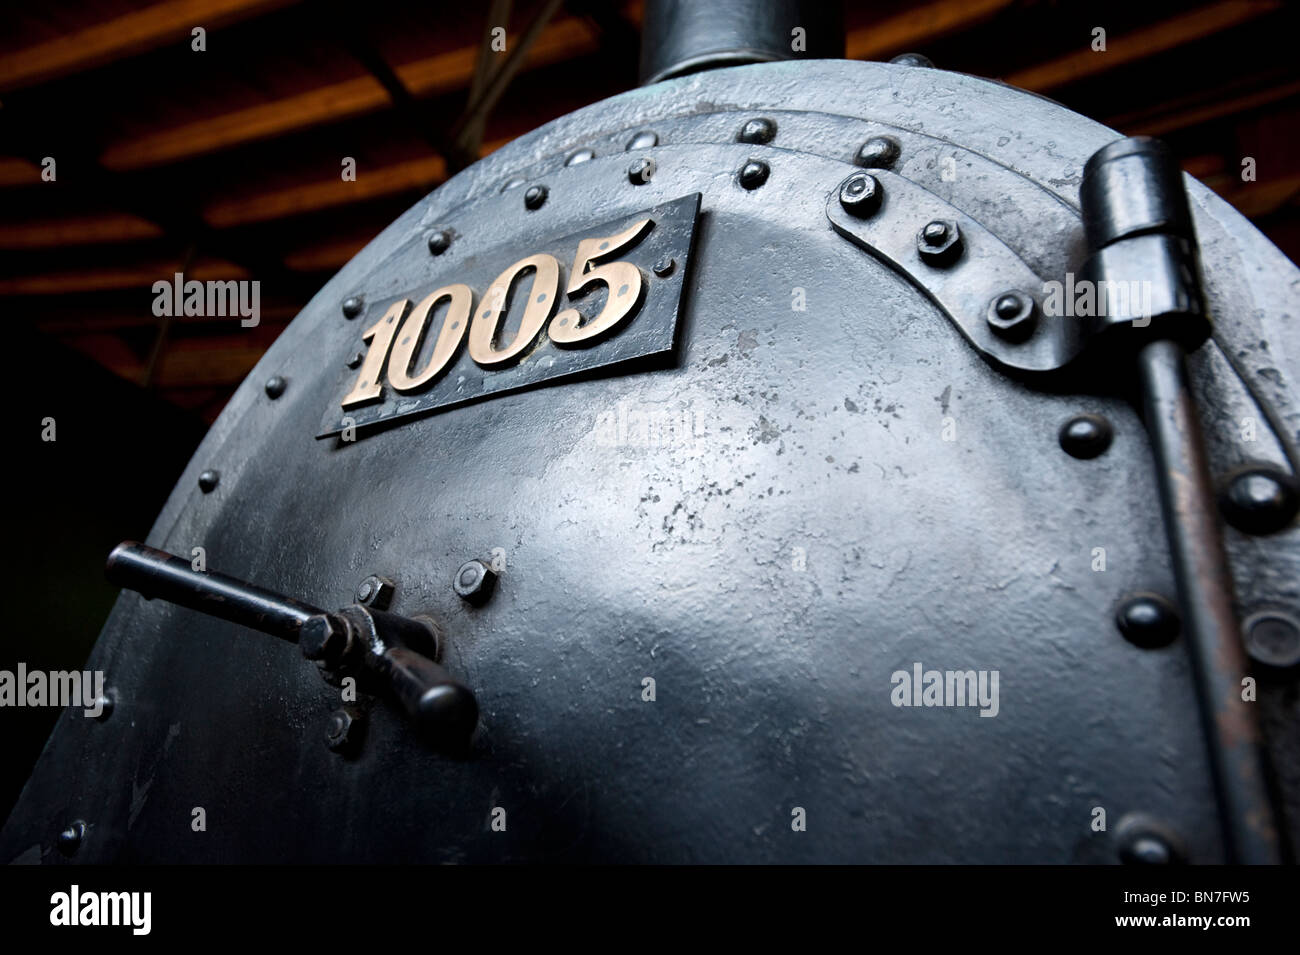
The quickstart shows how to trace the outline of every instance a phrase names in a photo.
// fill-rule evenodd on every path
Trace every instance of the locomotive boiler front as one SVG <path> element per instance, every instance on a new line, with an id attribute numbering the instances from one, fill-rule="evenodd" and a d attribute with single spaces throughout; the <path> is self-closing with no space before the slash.
<path id="1" fill-rule="evenodd" d="M 209 432 L 147 538 L 114 551 L 110 575 L 125 586 L 87 666 L 106 672 L 114 706 L 103 720 L 65 712 L 0 838 L 3 858 L 62 863 L 58 833 L 82 825 L 74 862 L 260 862 L 303 861 L 948 862 L 1276 861 L 1289 855 L 1300 800 L 1293 696 L 1300 547 L 1294 520 L 1300 273 L 1262 234 L 1147 140 L 1129 140 L 1040 96 L 928 66 L 789 57 L 790 30 L 821 22 L 798 4 L 719 4 L 709 31 L 685 3 L 649 3 L 646 86 L 577 111 L 513 142 L 452 178 L 401 216 L 326 285 L 267 352 Z M 833 57 L 834 29 L 812 26 L 807 52 Z M 190 828 L 194 806 L 206 810 L 207 832 Z"/>

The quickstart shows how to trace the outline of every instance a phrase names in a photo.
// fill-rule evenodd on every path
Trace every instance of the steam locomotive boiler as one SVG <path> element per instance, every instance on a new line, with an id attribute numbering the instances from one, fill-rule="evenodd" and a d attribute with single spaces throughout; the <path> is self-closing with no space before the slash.
<path id="1" fill-rule="evenodd" d="M 46 862 L 1277 862 L 1291 857 L 1300 797 L 1295 681 L 1300 663 L 1300 539 L 1295 528 L 1300 272 L 1245 219 L 1177 167 L 1159 141 L 1127 138 L 1037 95 L 925 64 L 845 62 L 817 5 L 736 0 L 705 4 L 649 2 L 642 86 L 552 122 L 464 170 L 398 218 L 320 291 L 266 354 L 211 429 L 144 541 L 115 549 L 107 572 L 124 589 L 87 665 L 107 675 L 103 713 L 64 712 L 0 838 L 4 859 Z"/>

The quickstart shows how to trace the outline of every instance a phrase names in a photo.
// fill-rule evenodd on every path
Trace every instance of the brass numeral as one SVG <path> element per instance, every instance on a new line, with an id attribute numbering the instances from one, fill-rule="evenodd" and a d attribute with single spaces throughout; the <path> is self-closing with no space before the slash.
<path id="1" fill-rule="evenodd" d="M 397 343 L 393 348 L 388 368 L 388 380 L 397 392 L 407 392 L 420 388 L 435 378 L 448 366 L 468 328 L 472 309 L 472 290 L 465 284 L 455 284 L 438 289 L 429 295 L 416 306 L 401 325 Z M 444 298 L 450 299 L 450 304 L 430 358 L 424 369 L 412 375 L 409 369 L 424 335 L 426 325 L 435 305 Z"/>
<path id="2" fill-rule="evenodd" d="M 642 274 L 636 266 L 627 262 L 612 262 L 600 265 L 594 264 L 597 260 L 611 256 L 637 241 L 648 231 L 652 224 L 651 219 L 643 219 L 624 232 L 610 237 L 585 239 L 579 243 L 567 290 L 570 297 L 580 293 L 596 282 L 604 282 L 608 289 L 608 297 L 600 314 L 583 324 L 579 324 L 582 317 L 577 308 L 568 308 L 556 315 L 548 328 L 548 336 L 558 345 L 567 346 L 592 343 L 599 338 L 616 330 L 634 311 L 640 302 L 644 287 Z"/>
<path id="3" fill-rule="evenodd" d="M 487 368 L 500 367 L 514 361 L 534 340 L 554 310 L 559 286 L 559 265 L 554 257 L 545 253 L 539 253 L 520 260 L 505 269 L 489 287 L 471 326 L 468 345 L 469 354 L 476 363 Z M 520 274 L 528 268 L 535 269 L 518 331 L 509 344 L 497 348 L 495 340 L 504 319 L 510 288 Z"/>
<path id="4" fill-rule="evenodd" d="M 358 375 L 357 384 L 341 402 L 344 409 L 371 402 L 382 395 L 382 384 L 380 380 L 385 360 L 398 328 L 398 322 L 408 303 L 408 299 L 401 299 L 392 304 L 381 319 L 362 335 L 362 340 L 371 343 Z"/>

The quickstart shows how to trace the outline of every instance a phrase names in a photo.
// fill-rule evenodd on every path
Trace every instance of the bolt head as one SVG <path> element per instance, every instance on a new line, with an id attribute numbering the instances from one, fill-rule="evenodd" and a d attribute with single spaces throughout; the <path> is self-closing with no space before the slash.
<path id="1" fill-rule="evenodd" d="M 505 192 L 523 186 L 526 182 L 521 178 L 516 177 L 508 180 L 502 185 L 501 192 Z"/>
<path id="2" fill-rule="evenodd" d="M 482 560 L 473 559 L 462 564 L 455 576 L 453 583 L 455 591 L 461 598 L 473 605 L 481 605 L 492 595 L 498 575 Z"/>
<path id="3" fill-rule="evenodd" d="M 1073 457 L 1085 460 L 1095 458 L 1107 450 L 1113 438 L 1113 429 L 1107 418 L 1094 414 L 1082 414 L 1071 418 L 1063 424 L 1058 434 L 1058 440 L 1062 449 Z"/>
<path id="4" fill-rule="evenodd" d="M 1036 304 L 1031 296 L 1015 291 L 1011 291 L 996 297 L 990 304 L 987 316 L 987 321 L 990 328 L 998 337 L 1010 342 L 1018 343 L 1027 340 L 1032 334 L 1036 326 L 1038 317 Z"/>
<path id="5" fill-rule="evenodd" d="M 743 125 L 737 136 L 739 142 L 754 144 L 764 144 L 769 142 L 774 138 L 777 129 L 776 124 L 773 120 L 766 118 L 756 118 L 748 121 Z"/>
<path id="6" fill-rule="evenodd" d="M 326 743 L 331 750 L 342 755 L 349 755 L 355 753 L 364 730 L 364 719 L 360 711 L 352 707 L 344 707 L 332 713 L 326 725 Z"/>
<path id="7" fill-rule="evenodd" d="M 901 147 L 896 139 L 886 136 L 877 136 L 869 139 L 860 147 L 855 157 L 856 164 L 868 168 L 878 168 L 887 169 L 892 167 L 897 160 L 901 152 Z"/>
<path id="8" fill-rule="evenodd" d="M 348 626 L 345 620 L 337 615 L 327 613 L 314 615 L 304 622 L 299 633 L 299 646 L 302 654 L 307 660 L 319 661 L 328 666 L 336 665 L 345 657 L 351 644 L 351 638 Z"/>
<path id="9" fill-rule="evenodd" d="M 56 840 L 58 849 L 66 856 L 70 856 L 75 853 L 83 841 L 86 829 L 86 824 L 79 820 L 72 823 L 60 832 Z"/>
<path id="10" fill-rule="evenodd" d="M 859 173 L 851 176 L 842 183 L 839 196 L 841 204 L 845 211 L 858 218 L 865 218 L 871 216 L 879 209 L 883 196 L 883 189 L 876 177 L 866 173 Z"/>
<path id="11" fill-rule="evenodd" d="M 1254 614 L 1243 623 L 1243 636 L 1246 651 L 1253 661 L 1272 671 L 1293 671 L 1300 666 L 1300 623 L 1282 612 L 1269 610 Z"/>
<path id="12" fill-rule="evenodd" d="M 354 369 L 359 367 L 365 358 L 362 352 L 356 352 L 346 361 L 347 367 Z"/>
<path id="13" fill-rule="evenodd" d="M 219 482 L 219 472 L 213 469 L 209 469 L 202 472 L 199 477 L 198 482 L 201 491 L 206 494 L 215 489 Z"/>
<path id="14" fill-rule="evenodd" d="M 595 157 L 594 151 L 589 148 L 583 148 L 577 150 L 568 156 L 565 162 L 565 166 L 574 166 L 589 161 Z"/>
<path id="15" fill-rule="evenodd" d="M 890 61 L 891 64 L 915 67 L 934 68 L 934 63 L 927 57 L 921 54 L 913 53 L 905 53 L 894 57 Z"/>
<path id="16" fill-rule="evenodd" d="M 1116 612 L 1116 623 L 1122 635 L 1132 643 L 1145 649 L 1154 649 L 1169 645 L 1177 636 L 1180 629 L 1179 615 L 1173 604 L 1157 593 L 1135 593 L 1123 601 Z"/>
<path id="17" fill-rule="evenodd" d="M 961 254 L 963 246 L 963 239 L 957 223 L 951 220 L 933 220 L 925 225 L 917 234 L 917 245 L 919 254 L 924 261 L 935 267 L 942 267 L 952 264 Z"/>
<path id="18" fill-rule="evenodd" d="M 656 263 L 653 269 L 655 275 L 662 278 L 671 275 L 675 268 L 675 260 L 671 258 L 666 258 Z"/>
<path id="19" fill-rule="evenodd" d="M 1242 532 L 1259 535 L 1277 532 L 1291 524 L 1300 508 L 1300 496 L 1295 479 L 1281 470 L 1270 465 L 1249 465 L 1230 474 L 1220 495 L 1220 508 L 1227 522 Z"/>
<path id="20" fill-rule="evenodd" d="M 1120 819 L 1115 828 L 1115 837 L 1121 862 L 1131 865 L 1177 865 L 1186 862 L 1186 853 L 1181 840 L 1171 829 L 1158 820 L 1143 813 L 1129 813 Z"/>
<path id="21" fill-rule="evenodd" d="M 658 144 L 658 137 L 656 133 L 652 131 L 641 131 L 634 136 L 626 145 L 625 149 L 630 152 L 639 150 L 652 148 Z"/>
<path id="22" fill-rule="evenodd" d="M 265 384 L 265 391 L 269 398 L 273 400 L 277 399 L 283 394 L 287 384 L 286 379 L 279 375 L 269 378 Z"/>
<path id="23" fill-rule="evenodd" d="M 524 197 L 524 203 L 527 209 L 532 210 L 539 209 L 546 201 L 548 194 L 548 190 L 546 186 L 542 185 L 535 185 L 529 187 L 526 191 Z"/>
<path id="24" fill-rule="evenodd" d="M 743 165 L 738 175 L 738 180 L 743 189 L 752 190 L 761 187 L 767 180 L 770 174 L 770 168 L 767 163 L 757 160 L 751 160 Z"/>
<path id="25" fill-rule="evenodd" d="M 375 575 L 370 575 L 363 580 L 358 587 L 356 598 L 358 603 L 380 610 L 388 609 L 395 592 L 395 585 L 390 579 Z"/>
<path id="26" fill-rule="evenodd" d="M 631 163 L 627 170 L 629 181 L 635 185 L 642 185 L 648 183 L 653 176 L 656 168 L 653 160 L 648 158 L 640 158 Z"/>
<path id="27" fill-rule="evenodd" d="M 439 230 L 431 234 L 427 241 L 427 246 L 431 255 L 438 256 L 447 251 L 450 246 L 452 239 L 451 234 L 445 230 Z"/>
<path id="28" fill-rule="evenodd" d="M 364 308 L 364 301 L 362 297 L 358 296 L 353 296 L 344 300 L 342 304 L 342 311 L 345 317 L 350 320 L 355 318 L 363 312 Z"/>

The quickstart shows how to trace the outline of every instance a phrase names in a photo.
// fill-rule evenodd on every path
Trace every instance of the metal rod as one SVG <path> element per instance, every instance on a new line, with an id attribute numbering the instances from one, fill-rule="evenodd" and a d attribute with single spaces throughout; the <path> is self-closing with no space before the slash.
<path id="1" fill-rule="evenodd" d="M 1183 617 L 1183 628 L 1192 664 L 1229 861 L 1253 864 L 1279 863 L 1276 832 L 1265 780 L 1261 735 L 1252 702 L 1242 700 L 1242 679 L 1248 672 L 1233 606 L 1231 579 L 1216 514 L 1210 476 L 1182 346 L 1170 340 L 1156 340 L 1142 347 L 1137 358 L 1142 389 L 1146 423 L 1155 457 L 1164 520 Z"/>
<path id="2" fill-rule="evenodd" d="M 323 613 L 320 609 L 220 573 L 195 571 L 186 559 L 134 542 L 125 542 L 115 547 L 107 560 L 106 575 L 113 584 L 139 592 L 147 598 L 156 597 L 296 643 L 303 623 L 310 617 Z"/>

